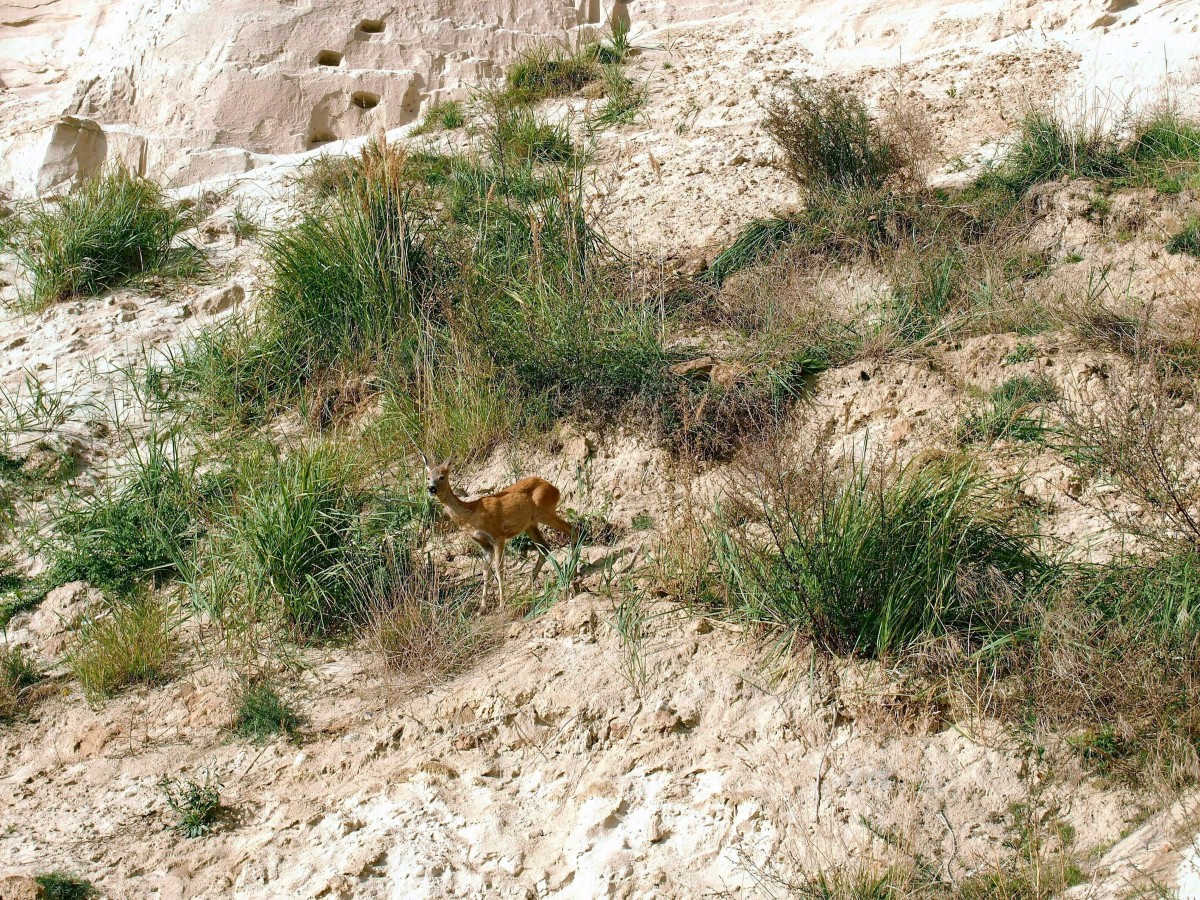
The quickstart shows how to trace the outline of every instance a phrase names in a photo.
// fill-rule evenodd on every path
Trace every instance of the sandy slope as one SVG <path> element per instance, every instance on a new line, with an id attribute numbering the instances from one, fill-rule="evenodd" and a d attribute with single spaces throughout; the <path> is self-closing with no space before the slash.
<path id="1" fill-rule="evenodd" d="M 504 639 L 470 671 L 442 685 L 410 685 L 385 678 L 362 651 L 312 654 L 296 700 L 309 720 L 303 745 L 248 746 L 227 736 L 229 676 L 215 662 L 184 653 L 179 680 L 89 709 L 72 682 L 59 677 L 33 720 L 0 730 L 0 874 L 60 867 L 87 875 L 113 897 L 701 896 L 782 894 L 779 880 L 852 861 L 896 859 L 879 834 L 893 830 L 950 876 L 997 865 L 1011 807 L 1032 797 L 1076 831 L 1076 848 L 1096 852 L 1094 884 L 1074 889 L 1079 896 L 1115 897 L 1143 874 L 1188 884 L 1193 804 L 1136 796 L 1061 766 L 1049 782 L 993 723 L 911 716 L 907 700 L 869 671 L 808 671 L 804 658 L 778 680 L 753 639 L 657 608 L 641 651 L 648 678 L 630 681 L 633 648 L 615 633 L 612 603 L 595 577 L 591 590 L 536 620 L 498 625 Z M 880 98 L 897 88 L 929 114 L 948 160 L 939 177 L 952 178 L 989 155 L 1025 102 L 1073 98 L 1098 85 L 1104 107 L 1155 97 L 1166 65 L 1183 104 L 1195 103 L 1199 10 L 1187 2 L 905 2 L 903 1 L 631 5 L 640 54 L 633 71 L 648 82 L 651 100 L 639 122 L 599 137 L 598 201 L 612 235 L 655 258 L 709 253 L 747 221 L 797 199 L 758 125 L 762 93 L 786 74 L 841 75 Z M 26 316 L 0 310 L 0 385 L 11 393 L 31 373 L 51 386 L 77 386 L 78 403 L 54 438 L 78 440 L 91 478 L 107 462 L 108 438 L 89 430 L 89 404 L 105 403 L 119 378 L 93 376 L 137 359 L 146 347 L 170 347 L 237 301 L 253 303 L 258 251 L 235 242 L 226 223 L 236 196 L 215 214 L 207 240 L 225 273 L 214 282 L 161 296 L 127 291 Z M 941 441 L 970 400 L 966 390 L 1043 368 L 1074 390 L 1121 363 L 1052 334 L 1036 338 L 1038 358 L 1016 367 L 1004 364 L 1015 338 L 978 338 L 943 353 L 936 367 L 901 360 L 828 372 L 804 415 L 852 445 L 867 436 L 906 454 Z M 588 488 L 575 478 L 576 457 L 499 453 L 467 482 L 474 491 L 500 485 L 515 468 L 549 475 L 564 486 L 567 506 L 605 509 L 622 526 L 647 512 L 659 526 L 716 489 L 720 474 L 684 475 L 637 439 L 616 433 L 600 438 Z M 1196 267 L 1160 257 L 1162 234 L 1188 210 L 1189 197 L 1155 206 L 1143 238 L 1117 245 L 1084 216 L 1086 185 L 1052 196 L 1038 238 L 1059 255 L 1086 251 L 1088 263 L 1059 274 L 1067 293 L 1104 261 L 1138 272 L 1135 296 L 1194 297 Z M 221 775 L 230 815 L 216 836 L 185 843 L 168 832 L 157 777 L 208 766 Z M 1049 533 L 1106 552 L 1101 497 L 1073 495 L 1059 460 L 1022 461 L 1038 499 L 1050 506 Z M 270 217 L 285 208 L 292 159 L 245 174 L 238 192 Z M 15 620 L 9 639 L 29 642 L 52 664 L 63 646 L 60 625 L 47 616 Z M 623 537 L 624 565 L 646 554 L 649 535 Z M 550 113 L 582 115 L 586 100 L 551 104 Z"/>

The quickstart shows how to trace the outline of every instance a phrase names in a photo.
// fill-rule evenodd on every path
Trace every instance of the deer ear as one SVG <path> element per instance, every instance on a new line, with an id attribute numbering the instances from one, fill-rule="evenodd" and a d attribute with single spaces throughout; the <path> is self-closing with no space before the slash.
<path id="1" fill-rule="evenodd" d="M 431 468 L 428 456 L 426 454 L 423 450 L 417 448 L 420 455 L 423 463 L 427 469 Z"/>
<path id="2" fill-rule="evenodd" d="M 445 460 L 442 462 L 441 467 L 449 470 L 451 464 L 452 458 L 451 456 L 447 456 Z"/>

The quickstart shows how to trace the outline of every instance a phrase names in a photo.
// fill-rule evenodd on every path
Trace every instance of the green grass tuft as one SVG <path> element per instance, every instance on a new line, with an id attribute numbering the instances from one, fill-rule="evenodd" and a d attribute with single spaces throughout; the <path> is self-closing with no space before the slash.
<path id="1" fill-rule="evenodd" d="M 35 310 L 74 296 L 94 296 L 144 274 L 181 275 L 195 273 L 203 265 L 201 251 L 189 244 L 176 245 L 179 234 L 194 223 L 192 214 L 181 205 L 169 202 L 158 185 L 121 167 L 86 182 L 77 192 L 57 201 L 45 201 L 22 212 L 14 236 L 18 258 L 33 283 L 24 303 Z"/>
<path id="2" fill-rule="evenodd" d="M 845 481 L 806 486 L 772 499 L 766 509 L 773 545 L 761 554 L 750 550 L 725 533 L 717 535 L 717 557 L 723 601 L 739 615 L 807 633 L 823 648 L 875 656 L 912 648 L 928 640 L 953 634 L 978 642 L 1004 628 L 1016 600 L 1042 577 L 1047 566 L 1012 527 L 999 486 L 959 459 L 911 465 L 890 474 L 856 471 Z"/>
<path id="3" fill-rule="evenodd" d="M 1168 251 L 1174 254 L 1184 253 L 1200 259 L 1200 217 L 1192 217 L 1183 229 L 1171 237 L 1167 244 Z"/>
<path id="4" fill-rule="evenodd" d="M 980 411 L 965 417 L 959 427 L 959 440 L 964 443 L 989 442 L 1000 440 L 1030 441 L 1039 439 L 1045 432 L 1041 414 L 1031 415 L 1039 407 L 1058 398 L 1058 389 L 1049 379 L 1020 376 L 1006 381 L 989 392 L 987 405 Z"/>
<path id="5" fill-rule="evenodd" d="M 75 643 L 67 657 L 67 662 L 89 700 L 105 699 L 129 684 L 157 684 L 166 678 L 175 649 L 175 632 L 178 622 L 178 613 L 170 604 L 149 595 L 109 606 L 108 610 L 84 620 L 77 633 Z"/>
<path id="6" fill-rule="evenodd" d="M 98 890 L 88 880 L 60 872 L 53 872 L 35 876 L 34 881 L 42 888 L 41 900 L 88 900 L 99 895 Z"/>
<path id="7" fill-rule="evenodd" d="M 595 45 L 585 46 L 575 53 L 547 44 L 541 44 L 524 54 L 508 71 L 506 77 L 507 92 L 516 102 L 525 103 L 574 93 L 596 77 L 599 69 Z"/>
<path id="8" fill-rule="evenodd" d="M 0 647 L 0 722 L 11 720 L 22 712 L 24 696 L 27 688 L 37 683 L 43 677 L 35 661 L 22 647 L 16 645 Z"/>
<path id="9" fill-rule="evenodd" d="M 606 128 L 633 123 L 639 111 L 645 104 L 648 94 L 646 86 L 635 82 L 624 74 L 619 65 L 604 65 L 601 72 L 606 100 L 599 110 L 588 122 L 588 128 L 593 132 Z"/>
<path id="10" fill-rule="evenodd" d="M 176 573 L 184 566 L 187 550 L 195 539 L 193 471 L 179 460 L 174 444 L 151 436 L 144 455 L 136 459 L 125 482 L 63 512 L 54 525 L 58 535 L 51 552 L 51 567 L 41 581 L 46 590 L 76 580 L 85 580 L 115 599 L 131 595 L 145 582 Z"/>
<path id="11" fill-rule="evenodd" d="M 302 723 L 300 716 L 282 699 L 274 685 L 264 680 L 249 680 L 242 683 L 232 728 L 237 735 L 261 742 L 278 734 L 291 738 L 295 737 Z"/>
<path id="12" fill-rule="evenodd" d="M 451 130 L 463 127 L 468 122 L 463 104 L 456 100 L 447 100 L 433 103 L 427 109 L 421 123 L 411 132 L 413 136 L 445 130 Z"/>

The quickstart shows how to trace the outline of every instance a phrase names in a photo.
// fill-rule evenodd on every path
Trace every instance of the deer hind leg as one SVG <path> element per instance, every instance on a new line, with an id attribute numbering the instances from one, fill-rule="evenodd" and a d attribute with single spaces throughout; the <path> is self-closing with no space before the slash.
<path id="1" fill-rule="evenodd" d="M 577 533 L 577 529 L 565 520 L 554 510 L 547 511 L 539 511 L 537 518 L 538 523 L 554 529 L 568 536 L 571 540 L 575 540 Z"/>
<path id="2" fill-rule="evenodd" d="M 536 585 L 537 577 L 548 557 L 548 547 L 545 538 L 536 523 L 531 523 L 525 533 L 530 539 L 538 555 L 530 579 L 531 588 Z"/>

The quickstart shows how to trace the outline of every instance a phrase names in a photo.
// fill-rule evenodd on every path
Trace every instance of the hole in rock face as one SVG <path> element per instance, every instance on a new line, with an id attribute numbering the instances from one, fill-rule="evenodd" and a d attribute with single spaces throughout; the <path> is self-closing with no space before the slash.
<path id="1" fill-rule="evenodd" d="M 383 20 L 365 19 L 359 23 L 358 30 L 362 33 L 371 35 L 384 33 L 386 26 Z"/>
<path id="2" fill-rule="evenodd" d="M 310 148 L 314 148 L 338 140 L 338 137 L 329 130 L 318 129 L 311 132 L 309 136 L 308 143 Z"/>
<path id="3" fill-rule="evenodd" d="M 351 101 L 355 107 L 365 110 L 371 110 L 378 106 L 380 99 L 379 95 L 366 91 L 356 91 L 351 96 Z"/>
<path id="4" fill-rule="evenodd" d="M 323 50 L 318 54 L 316 62 L 320 66 L 335 67 L 340 66 L 343 59 L 343 54 L 339 52 L 331 50 Z"/>

